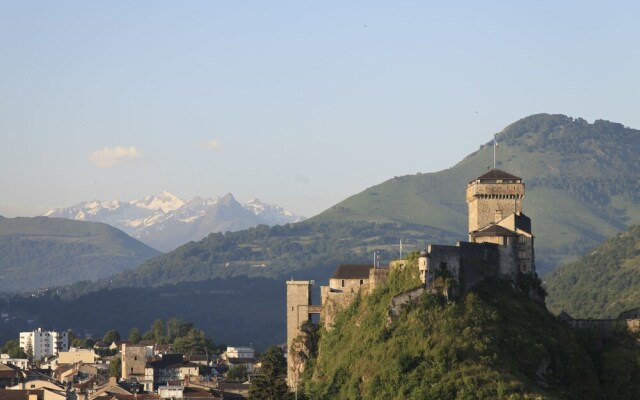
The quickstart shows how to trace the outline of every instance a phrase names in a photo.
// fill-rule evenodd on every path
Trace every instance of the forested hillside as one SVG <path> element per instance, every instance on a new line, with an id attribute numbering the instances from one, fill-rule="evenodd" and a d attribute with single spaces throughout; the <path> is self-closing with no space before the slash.
<path id="1" fill-rule="evenodd" d="M 160 253 L 116 229 L 100 223 L 71 221 L 65 219 L 41 217 L 29 218 L 0 218 L 0 292 L 30 291 L 39 288 L 71 284 L 80 281 L 103 279 L 135 267 Z"/>
<path id="2" fill-rule="evenodd" d="M 549 294 L 547 303 L 551 310 L 558 313 L 564 310 L 575 318 L 616 318 L 619 313 L 633 308 L 640 307 L 640 225 L 636 225 L 617 235 L 591 251 L 577 261 L 560 267 L 545 277 L 545 284 Z"/>

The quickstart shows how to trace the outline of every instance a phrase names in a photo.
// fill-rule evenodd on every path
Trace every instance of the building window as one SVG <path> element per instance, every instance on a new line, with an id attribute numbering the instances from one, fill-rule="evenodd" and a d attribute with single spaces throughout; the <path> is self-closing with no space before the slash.
<path id="1" fill-rule="evenodd" d="M 345 281 L 343 280 L 345 279 L 341 280 L 341 287 L 344 287 L 345 285 Z"/>
<path id="2" fill-rule="evenodd" d="M 137 361 L 137 356 L 134 356 L 134 361 Z"/>
<path id="3" fill-rule="evenodd" d="M 362 279 L 360 281 L 360 285 L 364 285 L 362 284 L 364 283 Z"/>

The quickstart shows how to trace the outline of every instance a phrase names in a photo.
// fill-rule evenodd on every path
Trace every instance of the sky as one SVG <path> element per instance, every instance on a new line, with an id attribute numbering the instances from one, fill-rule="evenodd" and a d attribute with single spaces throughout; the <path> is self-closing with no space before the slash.
<path id="1" fill-rule="evenodd" d="M 452 166 L 508 125 L 533 113 L 559 113 L 588 120 L 605 119 L 640 129 L 640 4 L 632 2 L 548 1 L 527 2 L 505 1 L 393 1 L 287 1 L 16 1 L 0 0 L 0 216 L 34 216 L 54 207 L 67 207 L 85 200 L 133 200 L 165 190 L 184 198 L 232 194 L 241 202 L 255 197 L 310 217 L 359 192 L 395 176 L 438 171 Z"/>

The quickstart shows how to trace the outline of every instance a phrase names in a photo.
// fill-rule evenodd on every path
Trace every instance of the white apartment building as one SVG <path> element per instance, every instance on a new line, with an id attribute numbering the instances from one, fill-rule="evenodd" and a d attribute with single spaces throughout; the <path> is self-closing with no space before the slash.
<path id="1" fill-rule="evenodd" d="M 251 347 L 234 347 L 228 346 L 225 355 L 225 359 L 234 358 L 255 358 L 255 350 Z"/>
<path id="2" fill-rule="evenodd" d="M 20 346 L 26 353 L 30 343 L 33 354 L 33 359 L 37 360 L 54 355 L 56 355 L 61 351 L 68 351 L 69 347 L 68 338 L 68 333 L 66 332 L 45 331 L 40 328 L 31 332 L 20 332 Z"/>

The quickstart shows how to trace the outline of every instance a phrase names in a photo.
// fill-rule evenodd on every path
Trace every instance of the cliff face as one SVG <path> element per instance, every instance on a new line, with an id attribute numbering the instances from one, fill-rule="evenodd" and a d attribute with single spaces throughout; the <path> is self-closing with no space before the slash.
<path id="1" fill-rule="evenodd" d="M 301 327 L 301 334 L 294 339 L 290 349 L 288 349 L 288 366 L 293 387 L 299 386 L 303 381 L 303 374 L 305 373 L 307 362 L 317 353 L 318 333 L 318 326 L 310 322 L 306 322 Z"/>

